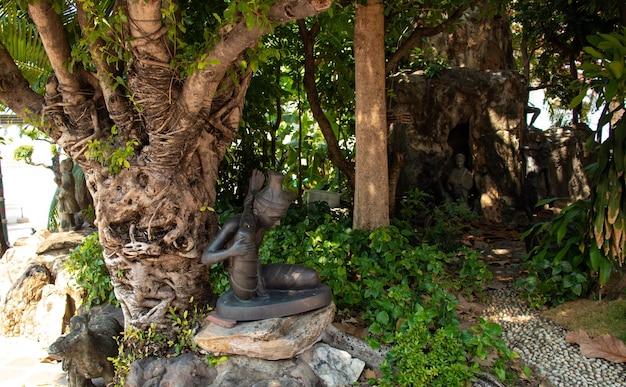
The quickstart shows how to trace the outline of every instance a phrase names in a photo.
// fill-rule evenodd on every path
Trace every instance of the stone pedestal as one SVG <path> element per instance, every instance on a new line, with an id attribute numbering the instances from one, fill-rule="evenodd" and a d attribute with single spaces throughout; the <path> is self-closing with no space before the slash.
<path id="1" fill-rule="evenodd" d="M 209 321 L 196 336 L 195 340 L 199 347 L 212 353 L 237 355 L 268 360 L 275 360 L 290 359 L 305 351 L 318 341 L 326 327 L 333 322 L 335 305 L 332 303 L 325 307 L 305 313 L 284 317 L 239 323 L 230 329 Z"/>
<path id="2" fill-rule="evenodd" d="M 231 289 L 218 298 L 216 308 L 217 314 L 220 318 L 237 321 L 253 321 L 295 315 L 318 309 L 330 305 L 332 301 L 332 292 L 329 286 L 324 284 L 320 284 L 314 288 L 297 290 L 267 290 L 267 295 L 264 297 L 257 297 L 247 300 L 240 300 Z"/>

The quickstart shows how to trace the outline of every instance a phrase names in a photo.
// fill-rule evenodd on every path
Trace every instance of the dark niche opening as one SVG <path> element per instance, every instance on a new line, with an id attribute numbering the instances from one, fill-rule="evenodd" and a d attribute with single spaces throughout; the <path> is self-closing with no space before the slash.
<path id="1" fill-rule="evenodd" d="M 454 156 L 459 153 L 463 154 L 465 157 L 465 166 L 468 170 L 473 171 L 472 156 L 469 145 L 470 131 L 469 122 L 464 122 L 451 129 L 448 135 L 447 143 L 453 150 L 451 158 L 449 161 L 452 167 L 454 164 Z"/>

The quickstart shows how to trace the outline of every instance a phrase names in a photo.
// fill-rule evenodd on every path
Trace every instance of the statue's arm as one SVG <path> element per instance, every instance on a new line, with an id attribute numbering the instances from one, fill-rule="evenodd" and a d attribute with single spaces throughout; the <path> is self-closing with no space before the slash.
<path id="1" fill-rule="evenodd" d="M 231 249 L 224 249 L 225 245 L 231 240 L 238 230 L 239 225 L 240 215 L 236 215 L 225 222 L 225 223 L 216 236 L 209 245 L 204 250 L 201 257 L 202 264 L 208 265 L 220 262 L 228 258 L 232 255 Z"/>

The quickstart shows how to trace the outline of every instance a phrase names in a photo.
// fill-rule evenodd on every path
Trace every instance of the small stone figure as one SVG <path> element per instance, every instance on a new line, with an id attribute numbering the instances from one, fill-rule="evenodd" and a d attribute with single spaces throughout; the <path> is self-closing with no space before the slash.
<path id="1" fill-rule="evenodd" d="M 70 321 L 70 333 L 57 339 L 48 349 L 49 356 L 63 361 L 63 368 L 68 374 L 68 387 L 90 387 L 94 386 L 91 379 L 103 377 L 106 385 L 113 385 L 115 373 L 113 364 L 107 358 L 118 356 L 118 347 L 115 337 L 120 335 L 123 329 L 114 312 L 105 307 L 96 312 L 93 308 L 89 313 L 80 314 L 72 317 Z"/>
<path id="2" fill-rule="evenodd" d="M 80 207 L 75 196 L 75 181 L 72 173 L 73 167 L 73 162 L 70 158 L 62 160 L 60 168 L 62 174 L 61 181 L 58 192 L 56 196 L 57 200 L 57 211 L 59 218 L 58 230 L 62 232 L 76 229 L 76 223 L 74 218 L 74 214 L 80 212 Z"/>
<path id="3" fill-rule="evenodd" d="M 464 166 L 465 162 L 465 156 L 459 152 L 455 157 L 455 167 L 448 176 L 446 187 L 454 200 L 462 199 L 466 204 L 469 192 L 473 186 L 474 182 L 473 174 Z"/>
<path id="4" fill-rule="evenodd" d="M 308 289 L 315 289 L 321 286 L 318 273 L 314 269 L 301 265 L 279 264 L 261 264 L 258 258 L 258 251 L 266 231 L 280 224 L 280 220 L 285 214 L 294 198 L 293 194 L 282 189 L 283 175 L 270 171 L 268 184 L 263 188 L 264 176 L 260 171 L 254 170 L 251 178 L 248 194 L 245 200 L 243 213 L 234 216 L 227 220 L 215 238 L 203 252 L 201 258 L 203 264 L 210 265 L 224 261 L 229 275 L 233 302 L 247 301 L 258 299 L 265 301 L 276 295 L 275 290 L 295 292 Z M 285 311 L 267 312 L 268 315 L 286 315 L 300 313 L 296 307 L 293 312 L 285 314 Z M 221 305 L 218 300 L 217 312 L 219 316 Z M 243 320 L 248 318 L 240 315 L 237 320 Z"/>

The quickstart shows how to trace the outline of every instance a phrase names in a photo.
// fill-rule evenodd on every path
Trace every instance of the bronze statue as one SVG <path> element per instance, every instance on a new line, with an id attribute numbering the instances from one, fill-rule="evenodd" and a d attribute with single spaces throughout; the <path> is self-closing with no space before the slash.
<path id="1" fill-rule="evenodd" d="M 60 165 L 60 169 L 62 174 L 61 179 L 61 183 L 56 196 L 57 200 L 57 211 L 59 219 L 58 229 L 62 232 L 76 229 L 76 223 L 73 215 L 80 212 L 80 207 L 75 195 L 75 181 L 72 172 L 74 166 L 72 159 L 63 159 Z"/>
<path id="2" fill-rule="evenodd" d="M 225 262 L 233 295 L 226 294 L 220 298 L 230 297 L 226 303 L 230 304 L 256 300 L 267 306 L 269 300 L 280 298 L 287 297 L 287 302 L 291 296 L 311 294 L 303 291 L 314 289 L 328 291 L 320 282 L 318 273 L 313 269 L 302 265 L 280 264 L 261 264 L 258 258 L 258 251 L 266 231 L 280 224 L 280 220 L 286 213 L 294 197 L 293 193 L 282 190 L 283 175 L 276 172 L 269 172 L 268 184 L 261 190 L 264 180 L 262 172 L 254 169 L 251 179 L 242 214 L 236 215 L 227 220 L 215 238 L 203 252 L 201 258 L 202 264 L 209 265 L 221 262 Z M 299 308 L 291 310 L 287 307 L 283 310 L 272 305 L 270 311 L 259 316 L 286 315 L 300 313 Z M 237 313 L 232 316 L 221 316 L 240 320 L 248 319 L 248 311 L 242 315 Z M 218 301 L 217 312 L 223 311 L 226 306 Z M 330 303 L 329 294 L 325 294 L 324 304 Z M 324 306 L 314 303 L 309 310 Z"/>
<path id="3" fill-rule="evenodd" d="M 449 192 L 453 199 L 462 199 L 466 204 L 469 192 L 473 186 L 474 182 L 473 174 L 464 166 L 465 162 L 465 156 L 459 152 L 455 157 L 455 168 L 453 169 L 448 177 L 446 186 L 447 186 Z"/>

